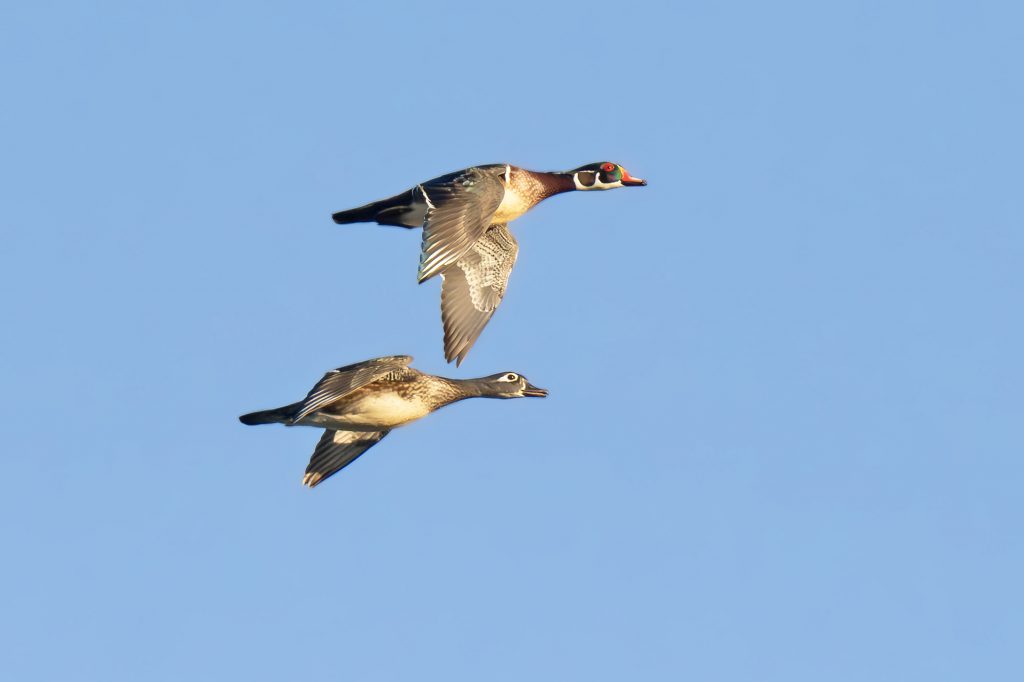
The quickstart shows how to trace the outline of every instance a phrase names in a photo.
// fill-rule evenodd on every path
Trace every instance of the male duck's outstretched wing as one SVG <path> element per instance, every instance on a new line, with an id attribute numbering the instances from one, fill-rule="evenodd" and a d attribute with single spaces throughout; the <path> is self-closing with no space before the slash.
<path id="1" fill-rule="evenodd" d="M 410 356 L 387 356 L 361 362 L 331 370 L 312 388 L 291 419 L 291 423 L 297 423 L 310 414 L 344 396 L 378 379 L 398 370 L 405 370 L 414 358 Z"/>
<path id="2" fill-rule="evenodd" d="M 305 472 L 302 484 L 312 488 L 349 464 L 387 435 L 390 431 L 370 432 L 361 432 L 326 430 L 317 445 Z"/>
<path id="3" fill-rule="evenodd" d="M 427 182 L 417 186 L 428 206 L 424 223 L 419 273 L 421 283 L 437 274 L 460 259 L 486 231 L 505 194 L 502 172 L 504 165 L 472 168 Z"/>
<path id="4" fill-rule="evenodd" d="M 462 362 L 503 298 L 509 276 L 517 259 L 518 245 L 506 224 L 497 224 L 490 227 L 454 264 L 442 272 L 442 289 L 441 308 L 444 331 L 444 346 L 446 361 L 457 359 L 457 367 Z"/>

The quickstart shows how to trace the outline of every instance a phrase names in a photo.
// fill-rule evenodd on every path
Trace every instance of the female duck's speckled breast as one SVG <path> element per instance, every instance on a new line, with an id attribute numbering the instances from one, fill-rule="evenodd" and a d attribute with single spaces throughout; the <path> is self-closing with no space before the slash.
<path id="1" fill-rule="evenodd" d="M 418 373 L 415 377 L 404 376 L 395 380 L 384 379 L 365 386 L 308 418 L 303 423 L 335 429 L 373 431 L 398 427 L 424 417 L 432 411 L 460 397 L 457 390 L 450 382 L 437 377 L 428 377 Z"/>
<path id="2" fill-rule="evenodd" d="M 402 395 L 394 391 L 374 391 L 370 392 L 361 392 L 346 403 L 344 420 L 351 425 L 396 427 L 426 416 L 431 410 L 431 406 L 419 395 Z"/>
<path id="3" fill-rule="evenodd" d="M 403 397 L 394 392 L 373 392 L 357 391 L 358 395 L 353 395 L 306 417 L 301 423 L 305 425 L 339 430 L 362 431 L 378 431 L 397 427 L 426 416 L 431 410 L 428 404 L 419 397 Z"/>

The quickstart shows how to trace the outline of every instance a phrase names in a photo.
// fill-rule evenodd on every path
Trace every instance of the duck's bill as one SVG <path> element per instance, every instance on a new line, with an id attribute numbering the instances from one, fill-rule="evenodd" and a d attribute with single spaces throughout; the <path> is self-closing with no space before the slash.
<path id="1" fill-rule="evenodd" d="M 527 384 L 523 391 L 523 395 L 527 397 L 546 397 L 548 394 L 548 390 L 534 386 L 531 384 Z"/>
<path id="2" fill-rule="evenodd" d="M 635 178 L 626 174 L 621 180 L 622 184 L 626 186 L 646 186 L 647 184 L 646 180 L 639 178 Z"/>

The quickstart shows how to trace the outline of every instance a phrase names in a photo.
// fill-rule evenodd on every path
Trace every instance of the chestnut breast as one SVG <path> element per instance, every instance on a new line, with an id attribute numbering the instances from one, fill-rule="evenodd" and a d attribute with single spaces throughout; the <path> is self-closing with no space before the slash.
<path id="1" fill-rule="evenodd" d="M 548 195 L 547 187 L 530 172 L 514 167 L 509 167 L 508 172 L 501 177 L 507 178 L 503 199 L 490 222 L 495 223 L 504 223 L 511 222 L 525 213 Z"/>

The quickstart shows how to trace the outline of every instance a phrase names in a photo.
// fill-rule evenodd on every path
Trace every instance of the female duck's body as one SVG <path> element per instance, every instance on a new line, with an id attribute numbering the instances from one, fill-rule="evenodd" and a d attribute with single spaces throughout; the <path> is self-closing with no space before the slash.
<path id="1" fill-rule="evenodd" d="M 466 398 L 479 397 L 499 398 L 544 397 L 548 392 L 532 385 L 518 373 L 508 372 L 477 379 L 457 380 L 425 374 L 408 366 L 412 359 L 408 356 L 389 356 L 339 368 L 328 373 L 316 384 L 303 401 L 282 407 L 244 415 L 239 419 L 246 425 L 281 423 L 290 426 L 311 426 L 327 429 L 311 458 L 303 483 L 312 487 L 350 463 L 393 429 L 421 418 L 441 407 Z"/>

